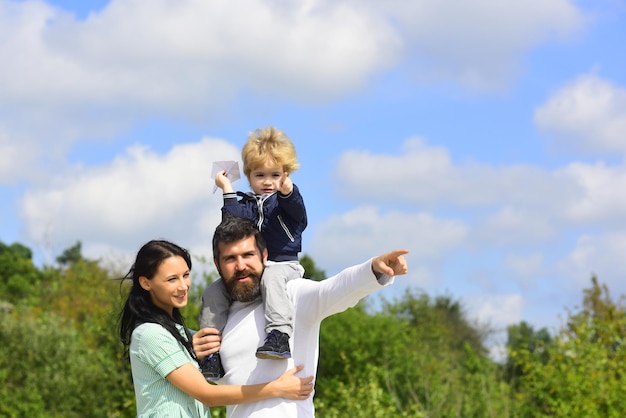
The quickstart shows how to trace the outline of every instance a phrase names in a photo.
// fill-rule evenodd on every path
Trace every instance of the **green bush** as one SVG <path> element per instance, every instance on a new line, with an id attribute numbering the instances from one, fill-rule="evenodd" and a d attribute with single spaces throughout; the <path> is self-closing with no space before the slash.
<path id="1" fill-rule="evenodd" d="M 330 317 L 323 322 L 321 334 L 319 372 L 317 377 L 315 405 L 320 416 L 382 416 L 389 417 L 422 416 L 431 418 L 444 417 L 506 417 L 511 407 L 509 398 L 510 388 L 501 378 L 501 368 L 485 356 L 480 338 L 463 340 L 455 330 L 463 329 L 468 334 L 480 335 L 462 318 L 458 305 L 407 293 L 402 300 L 387 304 L 383 312 L 369 314 L 362 304 L 341 314 Z"/>
<path id="2" fill-rule="evenodd" d="M 110 411 L 120 402 L 115 401 L 116 388 L 112 386 L 112 382 L 120 380 L 109 374 L 118 370 L 108 350 L 100 352 L 87 346 L 84 338 L 69 321 L 52 314 L 35 319 L 29 312 L 16 312 L 12 314 L 0 315 L 0 412 L 0 416 L 21 418 L 28 416 L 46 418 L 76 418 L 89 416 L 108 417 L 117 416 Z"/>
<path id="3" fill-rule="evenodd" d="M 510 356 L 519 372 L 517 384 L 517 417 L 574 417 L 597 418 L 623 417 L 626 409 L 626 349 L 624 345 L 626 334 L 626 314 L 623 307 L 611 301 L 606 287 L 600 286 L 594 276 L 592 280 L 592 288 L 586 290 L 582 308 L 580 312 L 569 315 L 567 323 L 549 345 L 541 345 L 532 349 L 522 348 L 511 351 Z"/>
<path id="4" fill-rule="evenodd" d="M 594 276 L 591 288 L 584 291 L 583 307 L 568 315 L 566 324 L 555 336 L 524 323 L 509 327 L 509 357 L 504 365 L 497 364 L 488 358 L 483 342 L 488 333 L 468 321 L 460 303 L 446 296 L 432 298 L 425 294 L 408 292 L 397 301 L 382 301 L 382 310 L 369 311 L 364 303 L 325 320 L 322 325 L 315 402 L 318 417 L 517 418 L 553 417 L 618 418 L 626 411 L 626 313 L 623 304 L 612 301 L 605 286 L 600 286 Z M 17 244 L 7 246 L 0 243 L 0 381 L 0 416 L 50 418 L 97 417 L 112 418 L 136 416 L 135 401 L 129 363 L 117 336 L 116 321 L 123 295 L 115 274 L 82 257 L 79 244 L 64 252 L 62 267 L 37 268 L 32 264 L 30 249 Z M 209 274 L 204 276 L 195 284 L 184 312 L 189 327 L 196 328 L 202 289 L 217 276 Z M 309 258 L 309 272 L 320 280 L 324 275 Z M 211 409 L 212 418 L 225 418 L 224 407 Z"/>

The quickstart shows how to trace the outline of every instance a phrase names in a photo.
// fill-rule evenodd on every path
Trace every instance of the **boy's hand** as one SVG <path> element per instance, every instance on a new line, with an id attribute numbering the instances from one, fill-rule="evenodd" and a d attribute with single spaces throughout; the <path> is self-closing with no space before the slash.
<path id="1" fill-rule="evenodd" d="M 281 178 L 279 182 L 279 186 L 278 188 L 279 192 L 283 195 L 290 195 L 293 189 L 293 184 L 288 174 L 288 173 L 285 172 Z"/>
<path id="2" fill-rule="evenodd" d="M 228 179 L 226 175 L 226 171 L 221 171 L 216 174 L 215 178 L 215 182 L 216 186 L 222 189 L 223 193 L 232 193 L 233 191 L 232 184 L 230 180 L 231 179 Z"/>

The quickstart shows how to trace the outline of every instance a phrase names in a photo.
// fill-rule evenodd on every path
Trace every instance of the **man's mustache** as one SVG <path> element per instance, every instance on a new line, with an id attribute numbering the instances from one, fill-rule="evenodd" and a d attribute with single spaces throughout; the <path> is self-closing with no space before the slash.
<path id="1" fill-rule="evenodd" d="M 240 272 L 235 273 L 235 279 L 240 279 L 248 276 L 252 276 L 251 272 L 249 270 L 245 270 Z"/>

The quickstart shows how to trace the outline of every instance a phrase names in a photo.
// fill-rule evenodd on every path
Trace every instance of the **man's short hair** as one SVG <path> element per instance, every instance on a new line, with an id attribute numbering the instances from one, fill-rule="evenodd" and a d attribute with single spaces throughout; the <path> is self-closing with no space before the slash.
<path id="1" fill-rule="evenodd" d="M 222 221 L 217 227 L 214 234 L 212 243 L 213 251 L 213 256 L 215 260 L 219 260 L 219 244 L 228 244 L 242 240 L 252 236 L 255 238 L 255 243 L 261 257 L 266 248 L 266 242 L 254 222 L 248 219 L 227 214 L 224 214 Z"/>

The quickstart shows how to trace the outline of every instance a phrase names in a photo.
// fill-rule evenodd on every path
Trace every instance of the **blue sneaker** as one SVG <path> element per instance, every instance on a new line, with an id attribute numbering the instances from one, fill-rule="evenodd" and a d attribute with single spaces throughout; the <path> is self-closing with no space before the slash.
<path id="1" fill-rule="evenodd" d="M 276 330 L 272 330 L 266 337 L 264 345 L 258 348 L 256 352 L 256 357 L 262 359 L 270 359 L 279 360 L 291 358 L 289 342 L 289 336 L 286 334 Z"/>
<path id="2" fill-rule="evenodd" d="M 216 381 L 224 377 L 225 373 L 222 365 L 220 356 L 219 352 L 218 352 L 208 356 L 201 360 L 199 365 L 202 373 L 206 380 L 211 382 Z"/>

